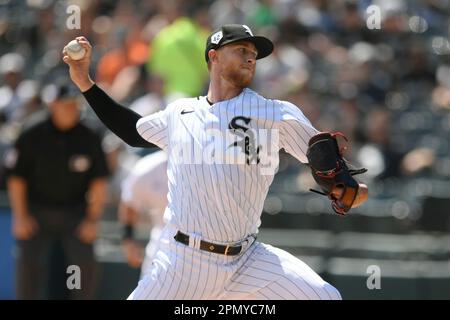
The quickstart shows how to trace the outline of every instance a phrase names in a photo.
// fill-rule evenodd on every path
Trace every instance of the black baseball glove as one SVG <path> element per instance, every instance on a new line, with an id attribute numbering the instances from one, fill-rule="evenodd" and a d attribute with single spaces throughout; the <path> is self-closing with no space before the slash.
<path id="1" fill-rule="evenodd" d="M 342 156 L 342 150 L 340 150 L 335 136 L 341 136 L 347 140 L 343 134 L 339 133 L 332 133 L 324 132 L 316 135 L 311 138 L 308 144 L 307 156 L 313 177 L 321 188 L 323 192 L 311 189 L 311 191 L 327 196 L 332 202 L 332 207 L 336 213 L 343 215 L 350 210 L 358 194 L 359 184 L 353 177 L 353 175 L 364 173 L 368 170 L 364 168 L 358 170 L 348 169 L 347 163 Z M 334 192 L 339 189 L 339 193 Z"/>

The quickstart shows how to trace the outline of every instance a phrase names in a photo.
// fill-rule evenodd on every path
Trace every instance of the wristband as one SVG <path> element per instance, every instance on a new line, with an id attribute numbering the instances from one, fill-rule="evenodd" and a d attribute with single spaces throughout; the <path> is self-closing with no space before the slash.
<path id="1" fill-rule="evenodd" d="M 130 224 L 128 224 L 123 227 L 123 240 L 132 239 L 134 238 L 134 226 Z"/>

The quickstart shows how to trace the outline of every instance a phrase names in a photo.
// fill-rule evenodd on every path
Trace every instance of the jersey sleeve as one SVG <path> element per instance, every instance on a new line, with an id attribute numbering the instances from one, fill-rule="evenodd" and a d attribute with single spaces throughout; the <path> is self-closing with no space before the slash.
<path id="1" fill-rule="evenodd" d="M 169 106 L 163 110 L 147 116 L 140 119 L 136 124 L 136 128 L 141 137 L 147 141 L 159 147 L 164 150 L 166 150 L 168 143 L 168 112 Z"/>
<path id="2" fill-rule="evenodd" d="M 313 126 L 300 109 L 291 103 L 284 101 L 280 101 L 280 107 L 281 115 L 279 125 L 279 133 L 280 149 L 283 149 L 290 154 L 303 163 L 307 163 L 307 159 L 306 154 L 308 146 L 308 143 L 311 137 L 319 133 Z"/>

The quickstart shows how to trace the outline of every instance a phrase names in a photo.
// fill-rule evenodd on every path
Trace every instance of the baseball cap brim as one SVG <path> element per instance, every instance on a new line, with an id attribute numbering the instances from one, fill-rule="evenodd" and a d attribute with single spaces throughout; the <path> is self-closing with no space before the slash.
<path id="1" fill-rule="evenodd" d="M 272 41 L 267 38 L 260 36 L 250 36 L 248 37 L 241 38 L 239 39 L 235 39 L 221 43 L 221 47 L 233 43 L 245 41 L 250 42 L 254 44 L 258 52 L 256 59 L 261 59 L 268 56 L 269 55 L 273 52 L 274 46 L 272 42 Z"/>
<path id="2" fill-rule="evenodd" d="M 222 42 L 217 46 L 209 44 L 209 45 L 205 53 L 205 58 L 208 62 L 208 51 L 212 49 L 219 49 L 224 46 L 237 42 L 246 41 L 250 42 L 254 44 L 258 52 L 256 59 L 261 59 L 268 56 L 273 52 L 274 46 L 271 40 L 262 36 L 248 36 L 230 40 L 226 40 Z"/>

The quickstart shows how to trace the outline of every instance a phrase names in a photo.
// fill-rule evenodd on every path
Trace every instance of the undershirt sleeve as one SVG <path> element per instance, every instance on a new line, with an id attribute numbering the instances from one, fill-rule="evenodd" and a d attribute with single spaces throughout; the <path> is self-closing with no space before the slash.
<path id="1" fill-rule="evenodd" d="M 134 111 L 119 104 L 106 94 L 104 91 L 94 84 L 91 88 L 84 92 L 83 95 L 96 114 L 105 126 L 130 146 L 135 147 L 148 148 L 157 146 L 141 137 L 136 128 L 136 124 L 142 117 Z"/>

